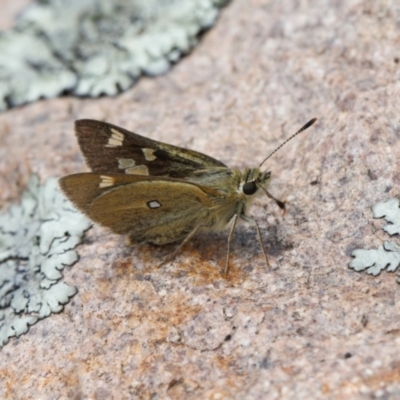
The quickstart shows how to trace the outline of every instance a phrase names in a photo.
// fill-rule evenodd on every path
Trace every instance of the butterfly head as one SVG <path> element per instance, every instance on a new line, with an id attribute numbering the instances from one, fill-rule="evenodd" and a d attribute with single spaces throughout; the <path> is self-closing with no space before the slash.
<path id="1" fill-rule="evenodd" d="M 264 188 L 268 186 L 270 180 L 271 172 L 262 172 L 257 168 L 249 169 L 246 176 L 245 181 L 242 185 L 242 191 L 244 195 L 250 196 L 256 194 L 260 188 Z"/>
<path id="2" fill-rule="evenodd" d="M 277 205 L 283 210 L 286 211 L 285 203 L 275 198 L 272 194 L 268 192 L 267 188 L 271 179 L 271 172 L 267 171 L 268 172 L 263 172 L 258 168 L 252 168 L 247 171 L 245 182 L 243 183 L 241 187 L 243 194 L 249 197 L 257 193 L 260 188 L 270 199 L 274 200 Z"/>
<path id="3" fill-rule="evenodd" d="M 264 172 L 260 171 L 258 167 L 247 171 L 245 182 L 242 184 L 241 189 L 244 195 L 251 196 L 257 193 L 260 189 L 270 198 L 275 201 L 280 208 L 285 211 L 285 204 L 281 201 L 272 196 L 267 189 L 270 181 L 271 173 L 270 171 Z"/>

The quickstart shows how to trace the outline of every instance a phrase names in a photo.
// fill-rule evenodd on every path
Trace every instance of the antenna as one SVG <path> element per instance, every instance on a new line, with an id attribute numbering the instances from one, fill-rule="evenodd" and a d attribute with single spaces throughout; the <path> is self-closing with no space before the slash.
<path id="1" fill-rule="evenodd" d="M 271 153 L 260 163 L 259 168 L 274 154 L 280 149 L 287 143 L 291 140 L 296 136 L 307 129 L 314 124 L 317 120 L 317 118 L 313 118 L 308 122 L 301 128 L 295 133 L 286 140 L 280 145 Z"/>

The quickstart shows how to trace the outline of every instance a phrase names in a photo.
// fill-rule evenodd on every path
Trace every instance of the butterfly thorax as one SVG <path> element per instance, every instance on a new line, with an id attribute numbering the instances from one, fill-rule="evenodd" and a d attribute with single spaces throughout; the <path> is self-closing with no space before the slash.
<path id="1" fill-rule="evenodd" d="M 211 219 L 207 225 L 211 227 L 219 229 L 225 225 L 232 219 L 234 215 L 241 215 L 246 213 L 256 195 L 261 192 L 259 190 L 262 186 L 265 190 L 268 186 L 270 178 L 270 172 L 262 172 L 257 168 L 252 169 L 246 168 L 243 170 L 220 167 L 210 168 L 195 171 L 185 180 L 216 190 L 223 195 L 220 201 L 216 202 L 210 215 Z"/>
<path id="2" fill-rule="evenodd" d="M 234 196 L 245 199 L 257 193 L 262 186 L 265 190 L 268 187 L 270 178 L 270 172 L 262 172 L 257 168 L 246 168 L 243 170 L 235 169 L 231 169 L 223 167 L 217 167 L 193 171 L 193 173 L 185 180 L 218 190 L 227 197 Z"/>

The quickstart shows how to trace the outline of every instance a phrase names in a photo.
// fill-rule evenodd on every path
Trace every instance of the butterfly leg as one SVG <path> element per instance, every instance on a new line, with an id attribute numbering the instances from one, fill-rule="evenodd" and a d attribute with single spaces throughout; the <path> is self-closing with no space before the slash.
<path id="1" fill-rule="evenodd" d="M 259 241 L 262 248 L 266 263 L 269 268 L 270 266 L 265 248 L 265 247 L 262 240 L 260 229 L 258 223 L 254 220 L 250 218 L 244 214 L 239 215 L 242 219 L 255 227 L 257 231 Z"/>
<path id="2" fill-rule="evenodd" d="M 232 223 L 230 231 L 228 238 L 227 253 L 225 266 L 224 271 L 224 275 L 226 276 L 228 275 L 229 267 L 229 266 L 230 246 L 233 235 L 237 220 L 238 216 L 239 215 L 235 214 L 231 221 L 232 221 Z"/>
<path id="3" fill-rule="evenodd" d="M 202 226 L 200 225 L 199 225 L 193 229 L 182 242 L 174 251 L 173 253 L 168 256 L 159 264 L 158 268 L 159 268 L 168 263 L 174 260 L 176 256 L 179 251 L 195 234 L 199 229 Z"/>

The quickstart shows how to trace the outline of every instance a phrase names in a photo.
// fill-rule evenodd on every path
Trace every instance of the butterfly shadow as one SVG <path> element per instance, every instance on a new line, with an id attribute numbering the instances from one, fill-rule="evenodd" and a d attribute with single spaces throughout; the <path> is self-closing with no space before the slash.
<path id="1" fill-rule="evenodd" d="M 231 242 L 229 260 L 229 273 L 226 278 L 223 274 L 228 246 L 227 240 L 229 234 L 228 230 L 223 232 L 201 231 L 195 235 L 192 239 L 181 248 L 174 259 L 160 266 L 164 260 L 173 254 L 179 244 L 169 244 L 160 246 L 149 243 L 133 244 L 126 247 L 124 253 L 134 255 L 136 268 L 152 271 L 159 270 L 178 275 L 196 275 L 216 279 L 231 279 L 235 276 L 251 273 L 256 268 L 266 266 L 261 247 L 257 237 L 257 233 L 251 228 L 244 226 L 237 226 Z M 293 248 L 293 244 L 282 239 L 279 234 L 278 225 L 269 225 L 267 230 L 262 231 L 262 239 L 265 246 L 270 263 L 274 264 L 273 260 L 284 252 Z"/>

